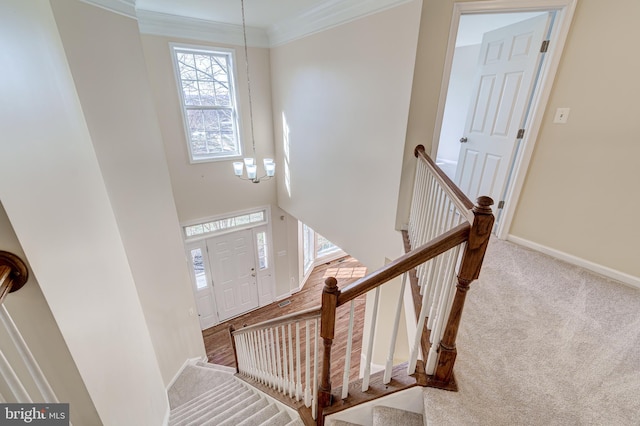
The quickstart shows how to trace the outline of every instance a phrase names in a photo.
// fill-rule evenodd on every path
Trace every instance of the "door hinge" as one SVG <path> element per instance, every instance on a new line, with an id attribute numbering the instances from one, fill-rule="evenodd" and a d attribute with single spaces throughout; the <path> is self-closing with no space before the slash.
<path id="1" fill-rule="evenodd" d="M 499 209 L 503 209 L 505 204 L 505 202 L 506 201 L 502 200 L 498 202 L 497 208 Z"/>
<path id="2" fill-rule="evenodd" d="M 517 139 L 521 139 L 523 138 L 525 133 L 525 129 L 519 129 L 517 135 Z"/>
<path id="3" fill-rule="evenodd" d="M 550 42 L 550 40 L 544 40 L 542 43 L 540 51 L 542 53 L 546 53 L 548 50 Z"/>

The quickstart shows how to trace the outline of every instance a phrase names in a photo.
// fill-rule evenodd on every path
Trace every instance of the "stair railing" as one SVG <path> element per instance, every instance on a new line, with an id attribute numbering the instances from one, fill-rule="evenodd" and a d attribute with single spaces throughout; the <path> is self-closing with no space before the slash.
<path id="1" fill-rule="evenodd" d="M 235 330 L 231 329 L 232 340 L 236 357 L 238 372 L 243 376 L 270 388 L 293 401 L 311 409 L 313 420 L 317 417 L 317 395 L 319 324 L 321 315 L 320 306 Z"/>
<path id="2" fill-rule="evenodd" d="M 403 386 L 425 385 L 456 390 L 453 368 L 457 354 L 456 339 L 467 290 L 471 282 L 478 277 L 494 221 L 491 206 L 494 202 L 488 197 L 479 197 L 475 206 L 425 153 L 424 147 L 420 145 L 414 151 L 418 159 L 408 229 L 404 234 L 407 253 L 382 268 L 340 289 L 335 277 L 326 278 L 321 307 L 232 331 L 239 373 L 310 407 L 312 420 L 321 426 L 325 415 L 358 403 L 345 401 L 351 393 L 370 394 L 372 358 L 381 286 L 400 276 L 402 281 L 394 317 L 393 330 L 382 375 L 375 376 L 389 389 L 394 378 Z M 349 380 L 351 375 L 350 356 L 354 322 L 354 299 L 374 290 L 371 322 L 364 354 L 361 382 L 358 391 Z M 335 335 L 336 310 L 347 303 L 351 304 L 341 398 L 341 402 L 336 404 L 331 385 L 331 351 Z M 415 332 L 410 337 L 410 357 L 402 374 L 393 365 L 397 334 L 403 309 L 415 312 Z M 410 292 L 407 286 L 408 276 L 416 278 Z M 405 380 L 410 374 L 413 379 L 412 384 Z M 304 357 L 300 352 L 304 345 Z M 404 303 L 409 298 L 413 303 Z M 305 338 L 301 339 L 303 329 Z"/>
<path id="3" fill-rule="evenodd" d="M 335 278 L 327 278 L 322 297 L 321 337 L 323 341 L 321 375 L 318 402 L 318 424 L 323 425 L 323 415 L 332 412 L 331 355 L 335 329 L 335 312 L 338 307 L 351 302 L 358 296 L 374 291 L 372 320 L 365 354 L 361 388 L 363 393 L 368 391 L 371 378 L 372 351 L 381 286 L 399 276 L 403 277 L 393 325 L 394 335 L 390 341 L 382 382 L 387 385 L 391 380 L 397 332 L 404 303 L 407 274 L 415 269 L 420 298 L 414 297 L 414 307 L 417 311 L 417 322 L 406 373 L 415 375 L 419 357 L 427 378 L 426 385 L 455 390 L 453 368 L 457 352 L 455 344 L 466 294 L 470 283 L 478 277 L 494 221 L 491 206 L 494 202 L 488 197 L 479 197 L 475 206 L 425 153 L 422 145 L 414 149 L 418 160 L 407 237 L 409 246 L 416 247 L 384 267 L 339 290 Z M 349 393 L 347 364 L 345 370 L 341 398 L 345 399 Z M 349 336 L 353 326 L 349 325 Z"/>

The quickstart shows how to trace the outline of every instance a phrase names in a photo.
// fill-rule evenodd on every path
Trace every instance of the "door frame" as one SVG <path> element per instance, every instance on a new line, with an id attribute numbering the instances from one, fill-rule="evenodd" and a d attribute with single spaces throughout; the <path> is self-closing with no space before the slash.
<path id="1" fill-rule="evenodd" d="M 276 283 L 275 281 L 276 273 L 272 227 L 271 205 L 264 205 L 266 206 L 257 207 L 189 221 L 181 223 L 182 233 L 189 272 L 192 284 L 191 285 L 195 303 L 196 291 L 195 278 L 190 258 L 190 249 L 202 246 L 206 252 L 206 240 L 210 238 L 245 230 L 252 230 L 252 242 L 255 243 L 256 233 L 257 229 L 262 228 L 266 229 L 268 259 L 270 272 L 273 278 L 268 283 L 263 280 L 259 279 L 260 275 L 257 276 L 258 298 L 259 308 L 275 301 Z M 223 230 L 190 237 L 186 237 L 185 227 L 218 220 L 253 213 L 261 210 L 265 211 L 265 218 L 264 222 L 242 225 Z M 209 284 L 213 278 L 213 272 L 209 263 L 209 258 L 207 253 L 204 257 L 204 262 L 205 270 Z M 217 300 L 211 287 L 214 304 L 216 304 L 215 325 L 220 324 L 220 319 L 217 312 Z M 263 298 L 261 300 L 260 295 L 267 293 L 274 296 L 270 303 Z M 253 249 L 256 265 L 258 264 L 257 252 L 257 248 L 254 243 Z M 269 292 L 263 290 L 262 285 L 270 285 Z"/>
<path id="2" fill-rule="evenodd" d="M 507 182 L 504 208 L 498 214 L 498 220 L 494 232 L 499 239 L 506 239 L 511 225 L 522 189 L 549 98 L 578 0 L 491 0 L 487 1 L 459 2 L 454 3 L 440 93 L 432 143 L 431 156 L 436 159 L 443 118 L 460 18 L 464 14 L 481 14 L 511 12 L 557 11 L 550 37 L 552 42 L 544 60 L 537 86 L 532 96 L 525 135 L 513 161 L 511 177 Z"/>

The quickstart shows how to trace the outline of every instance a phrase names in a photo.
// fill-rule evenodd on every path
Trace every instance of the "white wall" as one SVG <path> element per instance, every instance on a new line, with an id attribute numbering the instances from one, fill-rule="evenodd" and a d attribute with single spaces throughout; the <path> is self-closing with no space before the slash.
<path id="1" fill-rule="evenodd" d="M 103 423 L 110 425 L 161 424 L 169 407 L 163 381 L 116 219 L 85 120 L 49 2 L 44 0 L 6 0 L 0 4 L 0 65 L 4 71 L 0 83 L 0 135 L 0 197 L 12 225 Z"/>
<path id="2" fill-rule="evenodd" d="M 241 136 L 244 153 L 251 153 L 249 105 L 244 51 L 241 47 L 208 42 L 148 35 L 142 35 L 141 39 L 148 70 L 148 76 L 160 122 L 177 210 L 180 221 L 190 221 L 225 213 L 244 210 L 259 206 L 276 205 L 276 185 L 274 179 L 256 184 L 238 179 L 233 173 L 232 160 L 190 164 L 180 103 L 171 57 L 170 42 L 204 46 L 229 48 L 235 51 L 236 70 L 241 127 Z M 273 157 L 273 130 L 272 126 L 269 49 L 251 47 L 249 51 L 254 126 L 257 154 L 259 158 Z"/>
<path id="3" fill-rule="evenodd" d="M 81 377 L 40 288 L 39 284 L 31 269 L 29 271 L 29 280 L 20 290 L 9 294 L 3 303 L 21 334 L 59 400 L 70 403 L 70 422 L 81 425 L 101 425 L 100 419 Z M 11 252 L 26 261 L 26 257 L 15 234 L 4 209 L 0 203 L 0 250 Z M 3 349 L 3 355 L 9 357 L 9 352 L 4 348 L 13 347 L 13 343 L 7 338 L 0 341 L 0 345 Z M 34 398 L 40 394 L 30 381 L 24 380 L 24 385 Z M 1 392 L 9 403 L 10 393 Z M 15 369 L 18 363 L 11 363 Z"/>
<path id="4" fill-rule="evenodd" d="M 236 76 L 243 153 L 251 152 L 249 101 L 244 51 L 243 47 L 210 42 L 142 34 L 141 39 L 148 72 L 148 77 L 159 119 L 170 174 L 176 209 L 181 223 L 223 214 L 271 205 L 272 238 L 276 271 L 276 297 L 289 294 L 292 279 L 298 285 L 297 265 L 297 244 L 292 245 L 288 235 L 289 223 L 296 220 L 276 206 L 276 182 L 272 179 L 255 184 L 238 179 L 233 175 L 232 160 L 190 164 L 177 86 L 173 68 L 169 43 L 181 43 L 191 45 L 230 48 L 235 50 Z M 274 157 L 269 54 L 269 49 L 249 47 L 249 54 L 256 149 L 259 158 Z M 282 173 L 281 164 L 277 164 L 277 174 Z"/>
<path id="5" fill-rule="evenodd" d="M 450 161 L 457 162 L 460 149 L 459 139 L 464 135 L 464 128 L 470 100 L 473 81 L 478 61 L 478 57 L 481 45 L 460 46 L 455 49 L 446 101 L 438 148 L 437 158 Z"/>
<path id="6" fill-rule="evenodd" d="M 291 193 L 286 189 L 283 172 L 278 175 L 278 202 L 281 207 L 370 267 L 383 266 L 385 257 L 396 258 L 401 252 L 401 239 L 394 226 L 411 85 L 415 57 L 420 1 L 413 1 L 391 9 L 273 48 L 271 52 L 274 129 L 278 163 L 284 165 L 283 139 L 288 138 L 290 145 L 289 163 L 291 182 Z"/>
<path id="7" fill-rule="evenodd" d="M 195 305 L 160 132 L 148 82 L 136 21 L 78 1 L 54 0 L 52 6 L 72 73 L 117 221 L 165 383 L 169 383 L 187 359 L 205 355 L 204 347 L 195 310 Z"/>

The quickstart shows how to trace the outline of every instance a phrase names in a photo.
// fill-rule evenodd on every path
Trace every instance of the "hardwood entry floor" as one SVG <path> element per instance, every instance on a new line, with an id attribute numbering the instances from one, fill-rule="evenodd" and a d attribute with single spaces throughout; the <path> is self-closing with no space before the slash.
<path id="1" fill-rule="evenodd" d="M 232 367 L 236 367 L 229 334 L 229 325 L 233 325 L 235 329 L 239 329 L 246 325 L 251 325 L 292 313 L 319 306 L 321 302 L 321 295 L 325 279 L 331 276 L 338 278 L 338 288 L 343 288 L 347 285 L 366 275 L 367 269 L 357 260 L 349 256 L 315 267 L 302 290 L 286 299 L 279 301 L 229 320 L 202 331 L 208 362 Z M 334 387 L 341 386 L 345 359 L 346 343 L 350 305 L 345 305 L 338 308 L 336 314 L 336 326 L 334 343 L 332 347 L 331 380 Z M 359 375 L 366 294 L 355 299 L 353 340 L 351 354 L 351 367 L 350 380 L 357 380 Z M 283 307 L 279 306 L 287 302 L 291 301 Z"/>

